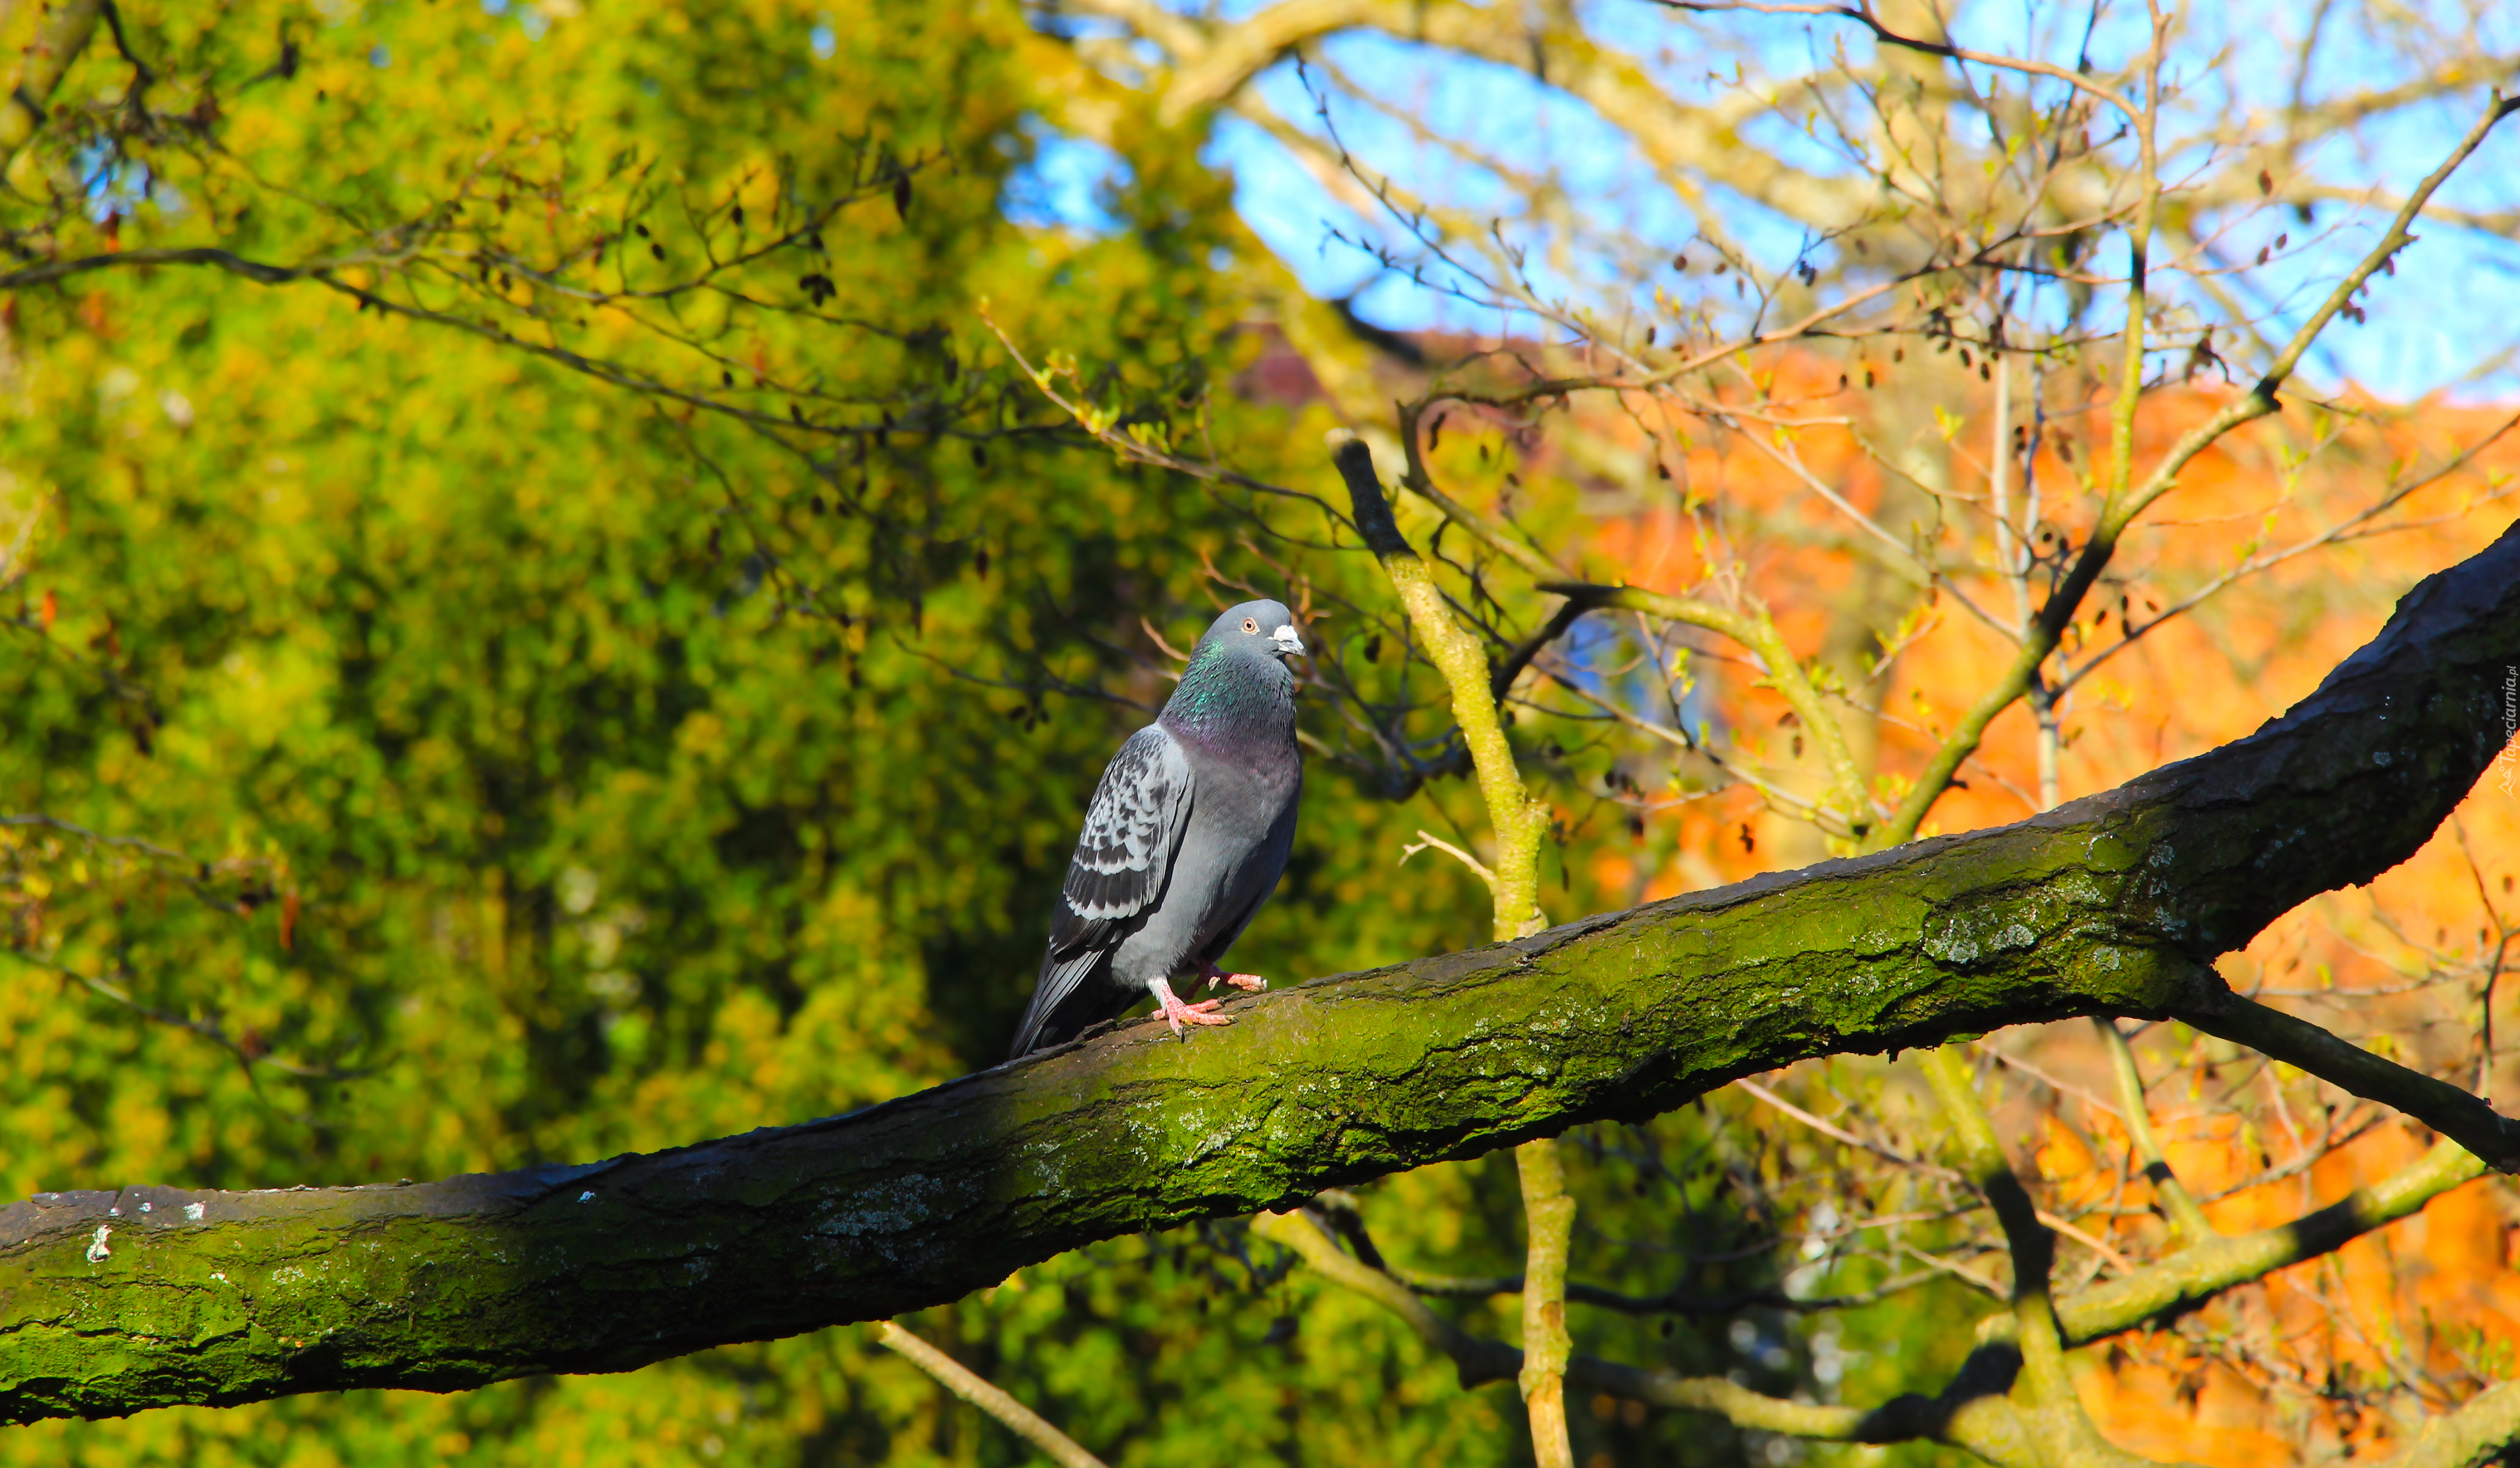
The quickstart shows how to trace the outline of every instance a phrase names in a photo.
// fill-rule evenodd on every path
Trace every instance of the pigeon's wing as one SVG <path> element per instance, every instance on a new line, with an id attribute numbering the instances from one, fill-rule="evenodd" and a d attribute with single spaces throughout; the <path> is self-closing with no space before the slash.
<path id="1" fill-rule="evenodd" d="M 1161 894 L 1188 818 L 1192 776 L 1189 760 L 1175 737 L 1160 725 L 1151 725 L 1132 735 L 1108 765 L 1096 791 L 1064 882 L 1051 936 L 1051 953 L 1060 956 L 1101 945 L 1135 916 L 1150 908 Z"/>
<path id="2" fill-rule="evenodd" d="M 1015 1054 L 1023 1053 L 1055 1009 L 1071 995 L 1137 919 L 1161 898 L 1190 811 L 1192 777 L 1188 757 L 1172 734 L 1157 724 L 1136 733 L 1112 759 L 1096 790 L 1058 903 L 1048 949 L 1035 994 L 1017 1037 Z"/>

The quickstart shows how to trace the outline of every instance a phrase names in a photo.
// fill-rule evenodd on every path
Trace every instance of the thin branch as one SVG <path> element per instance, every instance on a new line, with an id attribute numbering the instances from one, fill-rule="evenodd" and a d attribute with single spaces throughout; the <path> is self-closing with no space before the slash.
<path id="1" fill-rule="evenodd" d="M 2218 575 L 2197 590 L 2177 601 L 2057 680 L 2053 688 L 2060 693 L 2074 688 L 2096 669 L 2166 623 L 2193 609 L 2232 584 L 2321 548 L 2355 537 L 2353 533 L 2410 496 L 2472 464 L 2477 457 L 2520 423 L 2518 413 L 2423 477 L 2389 487 L 2376 501 L 2317 534 L 2274 553 L 2253 556 Z M 2492 492 L 2460 512 L 2469 512 L 2520 490 L 2520 483 Z"/>
<path id="2" fill-rule="evenodd" d="M 1485 884 L 1494 889 L 1497 879 L 1495 873 L 1486 866 L 1465 850 L 1419 828 L 1417 833 L 1418 841 L 1404 846 L 1399 864 L 1405 864 L 1411 856 L 1421 850 L 1435 849 L 1453 857 L 1470 870 Z"/>
<path id="3" fill-rule="evenodd" d="M 1536 1463 L 1542 1468 L 1574 1468 L 1564 1401 L 1564 1376 L 1572 1346 L 1565 1325 L 1565 1275 L 1576 1201 L 1565 1192 L 1563 1170 L 1554 1137 L 1523 1143 L 1514 1150 L 1529 1237 L 1522 1303 L 1524 1357 L 1516 1377 L 1526 1405 Z"/>
<path id="4" fill-rule="evenodd" d="M 2420 1121 L 2505 1172 L 2520 1167 L 2520 1123 L 2502 1116 L 2472 1092 L 2362 1049 L 2316 1025 L 2224 990 L 2200 1002 L 2181 1007 L 2176 1016 L 2194 1028 L 2248 1046 L 2364 1098 L 2390 1105 Z"/>
<path id="5" fill-rule="evenodd" d="M 2097 1287 L 2067 1297 L 2057 1307 L 2057 1316 L 2069 1343 L 2081 1346 L 2149 1322 L 2170 1319 L 2235 1286 L 2257 1280 L 2281 1268 L 2329 1254 L 2349 1241 L 2421 1210 L 2430 1200 L 2486 1173 L 2484 1163 L 2454 1142 L 2441 1141 L 2405 1169 L 2329 1206 L 2284 1223 L 2247 1233 L 2213 1237 Z"/>
<path id="6" fill-rule="evenodd" d="M 0 955 L 68 979 L 150 1022 L 198 1036 L 225 1049 L 243 1066 L 264 1065 L 292 1076 L 321 1081 L 351 1080 L 373 1073 L 374 1067 L 310 1066 L 280 1058 L 258 1043 L 233 1036 L 215 1019 L 197 1019 L 146 1004 L 116 985 L 40 956 L 14 949 L 0 948 Z"/>
<path id="7" fill-rule="evenodd" d="M 2364 283 L 2412 240 L 2408 227 L 2432 196 L 2520 101 L 2498 95 L 2449 156 L 2412 192 L 2385 236 L 2346 276 L 2295 335 L 2249 393 L 2229 404 L 2179 440 L 2139 489 L 2129 489 L 2133 449 L 2132 412 L 2141 385 L 2142 339 L 2141 290 L 2132 287 L 2127 357 L 2119 375 L 2114 473 L 2119 481 L 2104 504 L 2088 544 L 2033 620 L 2029 636 L 2002 676 L 1983 691 L 1917 777 L 1909 795 L 1873 837 L 1872 846 L 1890 846 L 1912 839 L 1932 805 L 1942 796 L 1962 760 L 1978 747 L 1994 718 L 2025 694 L 2112 556 L 2125 531 L 2141 512 L 2176 486 L 2179 472 L 2235 426 L 2278 411 L 2278 393 L 2313 341 Z"/>
<path id="8" fill-rule="evenodd" d="M 2169 1167 L 2152 1132 L 2145 1088 L 2129 1045 L 2113 1019 L 2095 1016 L 2092 1022 L 2101 1035 L 2121 1096 L 2119 1119 L 2125 1127 L 2142 1174 L 2152 1187 L 2170 1223 L 2174 1239 L 2183 1245 L 2196 1245 L 2216 1236 L 2198 1204 Z"/>
<path id="9" fill-rule="evenodd" d="M 1905 1155 L 1858 1136 L 1783 1099 L 1765 1088 L 1745 1078 L 1734 1081 L 1733 1085 L 1767 1105 L 1829 1137 L 1910 1170 L 1958 1181 L 1962 1176 L 1958 1171 Z"/>
<path id="10" fill-rule="evenodd" d="M 1925 55 L 2061 81 L 2106 104 L 2139 126 L 2144 112 L 2118 91 L 2081 71 L 2046 62 L 1972 50 L 1952 44 L 1912 36 L 1890 28 L 1873 11 L 1868 0 L 1853 5 L 1819 3 L 1778 3 L 1775 0 L 1652 0 L 1670 10 L 1700 14 L 1745 13 L 1767 15 L 1833 17 L 1853 21 L 1868 29 L 1881 44 Z"/>
<path id="11" fill-rule="evenodd" d="M 895 1320 L 883 1320 L 879 1325 L 878 1343 L 907 1358 L 958 1397 L 984 1411 L 1043 1452 L 1062 1468 L 1106 1468 L 1105 1464 L 1011 1395 L 969 1370 L 933 1345 L 902 1328 Z"/>

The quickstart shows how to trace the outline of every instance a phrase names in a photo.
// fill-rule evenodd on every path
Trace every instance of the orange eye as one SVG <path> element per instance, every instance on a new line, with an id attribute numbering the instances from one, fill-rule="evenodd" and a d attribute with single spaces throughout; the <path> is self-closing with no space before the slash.
<path id="1" fill-rule="evenodd" d="M 1255 619 L 1246 618 L 1242 625 L 1242 630 L 1247 634 L 1255 634 L 1260 630 Z"/>

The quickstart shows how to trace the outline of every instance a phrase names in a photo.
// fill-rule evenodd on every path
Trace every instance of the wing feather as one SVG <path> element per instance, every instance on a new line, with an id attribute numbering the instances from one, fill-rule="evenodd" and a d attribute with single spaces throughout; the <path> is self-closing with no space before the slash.
<path id="1" fill-rule="evenodd" d="M 1012 1053 L 1026 1053 L 1053 1017 L 1106 961 L 1107 955 L 1160 898 L 1189 817 L 1192 777 L 1187 756 L 1168 731 L 1154 724 L 1130 736 L 1106 768 L 1091 802 L 1061 891 L 1036 991 L 1018 1032 Z M 1076 1028 L 1062 1019 L 1061 1030 Z"/>
<path id="2" fill-rule="evenodd" d="M 1163 890 L 1173 856 L 1187 823 L 1192 776 L 1187 756 L 1169 732 L 1153 724 L 1132 735 L 1107 766 L 1091 804 L 1063 885 L 1051 940 L 1052 954 L 1063 956 L 1094 946 L 1153 905 Z"/>

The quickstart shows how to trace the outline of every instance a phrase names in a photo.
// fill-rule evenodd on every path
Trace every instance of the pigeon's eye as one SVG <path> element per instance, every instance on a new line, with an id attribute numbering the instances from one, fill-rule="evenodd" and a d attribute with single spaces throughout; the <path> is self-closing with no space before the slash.
<path id="1" fill-rule="evenodd" d="M 1242 624 L 1242 630 L 1247 634 L 1257 634 L 1260 629 L 1255 619 L 1245 618 Z"/>

